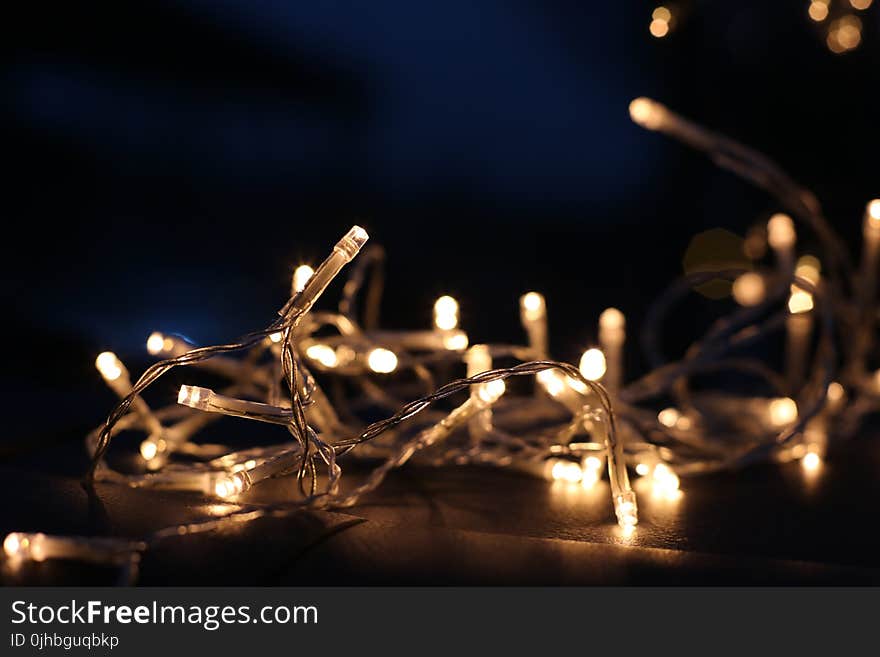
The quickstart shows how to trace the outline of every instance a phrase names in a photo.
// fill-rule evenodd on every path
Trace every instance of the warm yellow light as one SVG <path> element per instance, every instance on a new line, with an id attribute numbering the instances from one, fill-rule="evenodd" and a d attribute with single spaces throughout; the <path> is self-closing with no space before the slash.
<path id="1" fill-rule="evenodd" d="M 294 272 L 292 281 L 292 285 L 294 293 L 298 293 L 302 291 L 310 278 L 313 276 L 314 272 L 313 268 L 304 264 L 297 267 Z"/>
<path id="2" fill-rule="evenodd" d="M 117 379 L 123 374 L 122 364 L 114 353 L 109 352 L 102 352 L 96 359 L 95 363 L 97 368 L 104 379 L 109 382 Z"/>
<path id="3" fill-rule="evenodd" d="M 582 478 L 582 472 L 580 466 L 573 462 L 560 460 L 554 463 L 552 467 L 551 474 L 553 480 L 559 480 L 571 483 L 578 483 Z"/>
<path id="4" fill-rule="evenodd" d="M 146 344 L 148 352 L 152 355 L 156 355 L 163 351 L 165 340 L 164 336 L 158 332 L 154 332 L 149 337 Z"/>
<path id="5" fill-rule="evenodd" d="M 609 307 L 600 314 L 599 321 L 599 326 L 601 330 L 610 332 L 623 330 L 625 327 L 625 316 L 621 311 L 613 307 Z"/>
<path id="6" fill-rule="evenodd" d="M 546 303 L 544 297 L 540 293 L 534 292 L 529 292 L 522 296 L 520 300 L 523 316 L 526 320 L 535 321 L 543 317 L 546 312 Z"/>
<path id="7" fill-rule="evenodd" d="M 269 339 L 274 343 L 279 343 L 283 337 L 281 332 L 277 332 L 269 335 Z"/>
<path id="8" fill-rule="evenodd" d="M 238 473 L 230 476 L 225 477 L 217 482 L 214 489 L 216 496 L 223 498 L 229 497 L 240 494 L 244 489 L 244 480 Z"/>
<path id="9" fill-rule="evenodd" d="M 457 351 L 466 349 L 468 346 L 468 338 L 466 334 L 462 332 L 444 336 L 443 341 L 444 347 L 449 350 L 453 350 Z"/>
<path id="10" fill-rule="evenodd" d="M 140 452 L 143 458 L 148 461 L 152 459 L 157 455 L 158 451 L 158 446 L 154 441 L 150 440 L 146 440 L 141 443 L 140 448 Z"/>
<path id="11" fill-rule="evenodd" d="M 796 402 L 792 398 L 785 397 L 783 398 L 777 398 L 771 401 L 768 408 L 771 423 L 777 426 L 783 426 L 794 422 L 798 416 L 798 410 Z"/>
<path id="12" fill-rule="evenodd" d="M 459 318 L 459 304 L 452 296 L 445 295 L 438 298 L 434 305 L 434 321 L 436 329 L 445 330 L 450 330 L 454 329 L 458 326 Z"/>
<path id="13" fill-rule="evenodd" d="M 850 4 L 854 9 L 859 10 L 864 10 L 869 8 L 874 0 L 850 0 Z"/>
<path id="14" fill-rule="evenodd" d="M 821 457 L 816 452 L 808 451 L 801 460 L 802 465 L 806 471 L 814 471 L 818 470 L 822 462 Z"/>
<path id="15" fill-rule="evenodd" d="M 814 285 L 818 284 L 820 279 L 821 267 L 821 263 L 815 256 L 809 255 L 804 255 L 798 259 L 795 272 L 798 277 L 805 279 Z"/>
<path id="16" fill-rule="evenodd" d="M 732 286 L 732 293 L 736 302 L 743 306 L 753 306 L 763 302 L 765 295 L 765 286 L 763 277 L 759 274 L 754 272 L 747 272 L 737 277 Z"/>
<path id="17" fill-rule="evenodd" d="M 656 20 L 666 21 L 667 22 L 671 20 L 672 16 L 670 10 L 664 6 L 660 6 L 656 7 L 652 13 L 652 18 Z"/>
<path id="18" fill-rule="evenodd" d="M 647 129 L 654 130 L 660 128 L 663 123 L 666 111 L 664 107 L 658 103 L 646 97 L 639 97 L 630 102 L 629 111 L 632 120 L 637 124 Z"/>
<path id="19" fill-rule="evenodd" d="M 658 413 L 658 420 L 660 424 L 669 428 L 676 426 L 681 416 L 680 412 L 674 408 L 670 407 L 662 410 Z"/>
<path id="20" fill-rule="evenodd" d="M 537 379 L 544 387 L 551 396 L 555 397 L 561 394 L 565 389 L 566 384 L 565 377 L 554 369 L 547 369 L 539 372 L 536 376 Z"/>
<path id="21" fill-rule="evenodd" d="M 3 545 L 4 553 L 10 558 L 18 556 L 19 552 L 23 547 L 21 534 L 18 532 L 12 532 L 6 536 Z"/>
<path id="22" fill-rule="evenodd" d="M 483 402 L 491 403 L 495 401 L 505 392 L 506 386 L 504 380 L 498 379 L 479 386 L 478 395 Z"/>
<path id="23" fill-rule="evenodd" d="M 579 367 L 582 375 L 587 379 L 592 381 L 596 381 L 602 378 L 606 370 L 606 362 L 605 357 L 602 351 L 596 348 L 591 348 L 584 352 L 580 360 Z"/>
<path id="24" fill-rule="evenodd" d="M 338 363 L 338 359 L 335 351 L 331 346 L 324 344 L 318 343 L 309 346 L 306 350 L 306 355 L 311 359 L 321 363 L 324 367 L 331 368 L 336 367 Z"/>
<path id="25" fill-rule="evenodd" d="M 819 23 L 827 18 L 829 12 L 826 4 L 822 2 L 814 0 L 809 6 L 808 13 L 810 18 Z"/>
<path id="26" fill-rule="evenodd" d="M 375 348 L 368 353 L 368 365 L 373 372 L 382 373 L 388 373 L 392 372 L 397 368 L 398 362 L 398 358 L 392 351 L 382 348 Z"/>
<path id="27" fill-rule="evenodd" d="M 828 401 L 833 402 L 837 402 L 844 398 L 845 391 L 844 387 L 838 382 L 831 382 L 828 387 L 827 392 L 827 397 Z"/>
<path id="28" fill-rule="evenodd" d="M 650 22 L 649 30 L 652 35 L 657 38 L 661 38 L 667 35 L 669 31 L 669 24 L 667 20 L 655 19 Z"/>
<path id="29" fill-rule="evenodd" d="M 768 235 L 768 243 L 775 249 L 783 249 L 792 247 L 795 243 L 796 239 L 796 235 L 794 225 L 792 219 L 787 215 L 780 213 L 773 215 L 769 220 L 767 225 Z"/>
<path id="30" fill-rule="evenodd" d="M 795 289 L 791 294 L 788 303 L 788 308 L 790 313 L 795 314 L 804 313 L 812 310 L 814 306 L 812 294 L 803 290 Z"/>
<path id="31" fill-rule="evenodd" d="M 678 477 L 669 466 L 663 463 L 657 463 L 654 468 L 652 477 L 654 487 L 663 492 L 670 492 L 677 491 L 680 485 L 680 481 Z"/>
<path id="32" fill-rule="evenodd" d="M 880 229 L 880 199 L 874 199 L 867 204 L 866 215 L 869 226 L 875 229 Z"/>
<path id="33" fill-rule="evenodd" d="M 636 465 L 635 470 L 638 475 L 643 476 L 647 475 L 650 471 L 650 467 L 647 463 L 641 462 Z"/>

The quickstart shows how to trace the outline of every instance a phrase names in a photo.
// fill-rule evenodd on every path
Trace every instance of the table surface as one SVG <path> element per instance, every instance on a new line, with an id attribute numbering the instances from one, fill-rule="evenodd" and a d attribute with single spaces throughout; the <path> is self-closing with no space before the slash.
<path id="1" fill-rule="evenodd" d="M 741 471 L 682 480 L 682 494 L 677 500 L 659 499 L 637 480 L 641 522 L 633 535 L 625 538 L 615 524 L 606 481 L 590 490 L 495 469 L 471 467 L 434 469 L 408 466 L 392 474 L 382 487 L 357 506 L 342 512 L 302 512 L 286 518 L 268 518 L 216 532 L 168 539 L 144 555 L 138 582 L 143 585 L 268 585 L 437 584 L 441 585 L 682 584 L 880 584 L 876 500 L 880 491 L 880 446 L 868 434 L 832 454 L 819 472 L 809 477 L 797 463 L 757 466 Z M 136 490 L 113 484 L 98 484 L 96 498 L 88 496 L 78 480 L 86 462 L 80 441 L 64 440 L 6 458 L 0 467 L 1 529 L 87 535 L 142 537 L 160 528 L 210 516 L 228 508 L 200 495 L 165 491 Z M 0 580 L 4 584 L 109 584 L 117 577 L 112 570 L 71 562 L 12 564 L 3 561 Z M 278 479 L 251 490 L 252 501 L 284 499 L 293 495 L 290 480 Z M 345 468 L 348 482 L 362 477 L 354 463 Z"/>

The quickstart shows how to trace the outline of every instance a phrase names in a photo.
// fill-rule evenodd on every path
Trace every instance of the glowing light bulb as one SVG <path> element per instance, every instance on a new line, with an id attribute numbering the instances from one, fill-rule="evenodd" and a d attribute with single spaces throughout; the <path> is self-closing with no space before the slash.
<path id="1" fill-rule="evenodd" d="M 812 294 L 804 290 L 797 289 L 791 293 L 788 303 L 789 313 L 794 314 L 804 313 L 812 310 L 814 306 Z"/>
<path id="2" fill-rule="evenodd" d="M 606 362 L 605 357 L 602 351 L 595 348 L 591 348 L 584 352 L 580 360 L 579 368 L 583 376 L 587 379 L 592 381 L 596 381 L 602 378 L 606 371 Z"/>
<path id="3" fill-rule="evenodd" d="M 657 463 L 654 467 L 652 476 L 654 488 L 662 492 L 673 492 L 678 490 L 680 485 L 680 481 L 678 477 L 669 466 L 664 463 Z"/>
<path id="4" fill-rule="evenodd" d="M 444 347 L 449 350 L 458 351 L 466 349 L 468 346 L 468 337 L 463 331 L 458 333 L 454 333 L 444 336 L 443 341 Z"/>
<path id="5" fill-rule="evenodd" d="M 553 480 L 560 481 L 564 481 L 570 483 L 577 483 L 581 481 L 583 473 L 580 466 L 576 463 L 570 461 L 560 460 L 556 460 L 551 467 L 551 476 Z"/>
<path id="6" fill-rule="evenodd" d="M 547 369 L 540 372 L 536 375 L 537 379 L 551 396 L 555 397 L 559 395 L 565 390 L 566 384 L 565 377 L 557 371 L 552 369 Z"/>
<path id="7" fill-rule="evenodd" d="M 335 350 L 331 347 L 325 344 L 318 343 L 309 346 L 306 350 L 306 354 L 309 358 L 318 362 L 325 367 L 330 368 L 335 368 L 338 364 L 338 359 Z"/>
<path id="8" fill-rule="evenodd" d="M 615 496 L 614 501 L 615 512 L 619 525 L 625 529 L 633 527 L 638 523 L 638 510 L 634 491 L 627 491 Z"/>
<path id="9" fill-rule="evenodd" d="M 453 297 L 445 295 L 438 298 L 434 305 L 434 323 L 436 328 L 442 330 L 453 330 L 458 326 L 459 320 L 459 304 Z"/>
<path id="10" fill-rule="evenodd" d="M 540 293 L 534 292 L 529 292 L 521 297 L 520 302 L 523 316 L 526 320 L 533 321 L 537 320 L 544 316 L 546 309 L 546 303 L 544 297 Z"/>
<path id="11" fill-rule="evenodd" d="M 489 403 L 495 402 L 506 390 L 506 385 L 504 381 L 499 379 L 480 385 L 478 391 L 478 395 L 482 401 Z"/>
<path id="12" fill-rule="evenodd" d="M 311 266 L 303 264 L 295 268 L 292 280 L 293 293 L 298 293 L 302 291 L 309 280 L 313 276 L 314 270 Z"/>
<path id="13" fill-rule="evenodd" d="M 3 549 L 8 558 L 13 558 L 18 557 L 23 548 L 27 547 L 26 545 L 22 545 L 23 541 L 27 541 L 20 532 L 12 532 L 6 536 L 3 545 Z"/>
<path id="14" fill-rule="evenodd" d="M 214 392 L 209 389 L 196 386 L 182 385 L 179 391 L 177 403 L 183 405 L 203 410 L 206 408 L 208 401 Z"/>
<path id="15" fill-rule="evenodd" d="M 594 455 L 589 455 L 582 460 L 581 465 L 582 474 L 581 483 L 584 488 L 592 488 L 601 478 L 602 472 L 604 465 L 604 459 Z"/>
<path id="16" fill-rule="evenodd" d="M 827 398 L 829 402 L 837 402 L 843 399 L 845 392 L 844 386 L 839 383 L 835 381 L 830 383 L 827 390 Z"/>
<path id="17" fill-rule="evenodd" d="M 768 243 L 775 249 L 787 249 L 792 247 L 796 241 L 796 234 L 792 219 L 787 215 L 779 213 L 773 215 L 769 220 L 767 225 L 768 235 Z"/>
<path id="18" fill-rule="evenodd" d="M 641 462 L 636 465 L 635 469 L 636 473 L 640 476 L 644 476 L 648 474 L 651 470 L 650 466 L 647 463 Z"/>
<path id="19" fill-rule="evenodd" d="M 680 412 L 674 408 L 670 407 L 662 410 L 658 413 L 658 420 L 660 424 L 669 428 L 675 427 L 681 417 Z"/>
<path id="20" fill-rule="evenodd" d="M 670 10 L 666 7 L 661 5 L 655 8 L 652 13 L 652 18 L 656 20 L 670 21 L 672 17 Z"/>
<path id="21" fill-rule="evenodd" d="M 222 478 L 216 482 L 214 489 L 216 497 L 227 498 L 240 494 L 246 489 L 246 483 L 244 477 L 240 474 L 236 473 Z"/>
<path id="22" fill-rule="evenodd" d="M 880 199 L 875 199 L 868 203 L 866 210 L 866 226 L 875 230 L 880 230 Z"/>
<path id="23" fill-rule="evenodd" d="M 624 314 L 618 309 L 613 307 L 609 307 L 600 314 L 599 321 L 600 330 L 613 332 L 614 331 L 621 331 L 625 329 L 626 322 Z"/>
<path id="24" fill-rule="evenodd" d="M 770 422 L 776 426 L 783 426 L 794 422 L 798 416 L 798 410 L 796 402 L 792 399 L 787 397 L 773 399 L 770 403 L 768 407 Z"/>
<path id="25" fill-rule="evenodd" d="M 656 130 L 661 128 L 666 118 L 666 108 L 657 102 L 645 97 L 639 97 L 630 102 L 629 111 L 632 120 L 637 124 L 649 130 Z"/>
<path id="26" fill-rule="evenodd" d="M 811 19 L 816 22 L 820 22 L 826 19 L 829 12 L 827 4 L 819 0 L 815 0 L 809 5 L 808 14 Z"/>
<path id="27" fill-rule="evenodd" d="M 143 458 L 148 461 L 152 459 L 157 455 L 158 451 L 158 447 L 157 443 L 151 440 L 146 440 L 141 443 L 140 448 L 140 452 Z"/>
<path id="28" fill-rule="evenodd" d="M 280 343 L 281 340 L 283 336 L 281 332 L 277 332 L 269 335 L 270 342 L 277 343 L 275 344 Z"/>
<path id="29" fill-rule="evenodd" d="M 649 26 L 649 30 L 652 35 L 657 38 L 663 38 L 669 33 L 669 21 L 658 19 L 653 19 Z"/>
<path id="30" fill-rule="evenodd" d="M 737 277 L 732 286 L 732 293 L 736 302 L 743 306 L 753 306 L 763 302 L 765 295 L 765 286 L 763 276 L 754 272 L 748 272 Z"/>
<path id="31" fill-rule="evenodd" d="M 850 0 L 850 4 L 854 9 L 859 10 L 865 10 L 869 8 L 874 0 Z"/>
<path id="32" fill-rule="evenodd" d="M 104 379 L 109 382 L 117 380 L 122 376 L 124 369 L 122 364 L 114 353 L 109 351 L 100 353 L 95 362 L 97 368 Z"/>
<path id="33" fill-rule="evenodd" d="M 163 351 L 165 340 L 164 336 L 158 332 L 154 332 L 149 337 L 146 344 L 148 352 L 152 355 L 156 355 Z"/>
<path id="34" fill-rule="evenodd" d="M 805 470 L 810 471 L 815 471 L 819 469 L 822 463 L 822 460 L 818 453 L 812 451 L 808 451 L 801 460 L 801 463 Z"/>
<path id="35" fill-rule="evenodd" d="M 382 348 L 375 348 L 368 353 L 368 365 L 373 372 L 382 373 L 388 373 L 392 372 L 397 368 L 398 362 L 398 358 L 392 351 Z"/>

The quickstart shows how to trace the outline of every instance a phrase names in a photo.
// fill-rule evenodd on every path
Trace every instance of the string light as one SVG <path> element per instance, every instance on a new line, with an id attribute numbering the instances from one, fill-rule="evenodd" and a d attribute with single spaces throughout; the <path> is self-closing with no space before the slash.
<path id="1" fill-rule="evenodd" d="M 310 265 L 302 264 L 295 269 L 292 279 L 292 293 L 295 294 L 301 292 L 314 274 L 314 270 Z"/>
<path id="2" fill-rule="evenodd" d="M 163 540 L 299 510 L 346 508 L 380 485 L 389 472 L 412 460 L 425 465 L 478 464 L 519 470 L 590 488 L 607 472 L 615 519 L 627 537 L 639 522 L 638 501 L 628 479 L 631 467 L 662 497 L 677 493 L 681 478 L 741 467 L 756 461 L 799 458 L 805 471 L 818 472 L 827 447 L 855 432 L 868 412 L 879 409 L 880 386 L 865 364 L 873 346 L 876 321 L 872 295 L 864 292 L 874 278 L 854 271 L 814 197 L 758 153 L 686 120 L 651 99 L 639 98 L 629 105 L 633 120 L 706 152 L 718 163 L 771 192 L 783 211 L 769 219 L 766 236 L 776 266 L 754 262 L 755 271 L 695 272 L 674 283 L 645 313 L 645 335 L 657 336 L 672 304 L 699 284 L 717 278 L 734 282 L 734 297 L 745 306 L 720 319 L 678 360 L 668 360 L 646 339 L 647 355 L 655 368 L 631 382 L 620 380 L 607 388 L 596 381 L 610 378 L 613 348 L 625 345 L 625 318 L 619 310 L 609 308 L 599 317 L 599 348 L 586 351 L 578 367 L 546 356 L 546 301 L 535 291 L 520 297 L 520 317 L 529 340 L 526 346 L 476 345 L 465 351 L 468 338 L 457 328 L 458 303 L 448 297 L 435 303 L 435 324 L 427 331 L 383 331 L 362 328 L 351 308 L 373 257 L 355 260 L 337 312 L 312 310 L 331 281 L 360 253 L 369 236 L 357 225 L 339 240 L 322 264 L 292 285 L 294 292 L 269 326 L 228 344 L 198 348 L 170 335 L 152 334 L 146 350 L 165 359 L 149 367 L 133 385 L 122 362 L 109 351 L 95 359 L 100 374 L 122 400 L 85 440 L 93 460 L 89 479 L 133 487 L 190 491 L 236 504 L 212 504 L 208 518 L 154 532 L 142 542 L 106 545 L 101 539 L 14 533 L 6 537 L 3 551 L 11 558 L 87 558 L 109 563 L 132 563 L 140 553 Z M 816 357 L 801 359 L 811 369 L 783 385 L 766 364 L 738 356 L 742 350 L 801 317 L 816 323 Z M 207 422 L 228 416 L 280 426 L 290 441 L 238 451 L 190 440 Z M 140 395 L 169 370 L 190 365 L 229 379 L 228 385 L 216 390 L 186 383 L 180 389 L 176 404 L 151 412 Z M 774 389 L 791 388 L 777 397 L 743 397 L 726 390 L 710 393 L 688 389 L 689 379 L 706 371 L 729 371 L 753 374 Z M 144 432 L 140 455 L 157 466 L 136 474 L 115 471 L 104 458 L 113 438 L 121 432 Z M 251 497 L 250 490 L 275 477 L 289 477 L 299 488 L 294 500 L 262 503 Z M 823 276 L 816 258 L 795 259 L 795 218 L 815 233 L 822 249 Z M 842 323 L 866 327 L 864 343 L 837 354 L 831 330 L 842 316 Z M 360 486 L 343 487 L 340 460 L 363 458 L 371 469 Z M 880 202 L 870 202 L 865 213 L 866 253 L 870 235 L 880 235 Z M 523 395 L 506 381 L 523 376 L 537 378 L 540 395 Z M 358 417 L 363 408 L 386 410 L 387 417 L 367 424 Z M 321 385 L 334 379 L 346 382 L 331 404 Z M 467 378 L 448 380 L 448 367 L 465 361 Z M 856 299 L 841 293 L 829 304 L 827 289 L 857 289 Z M 733 436 L 715 433 L 714 426 L 739 426 Z M 737 293 L 750 279 L 761 293 Z M 374 298 L 363 315 L 377 315 Z M 494 359 L 515 362 L 492 370 Z M 410 396 L 416 385 L 425 388 L 423 397 Z M 760 422 L 741 421 L 757 410 Z M 655 411 L 667 399 L 675 405 Z"/>

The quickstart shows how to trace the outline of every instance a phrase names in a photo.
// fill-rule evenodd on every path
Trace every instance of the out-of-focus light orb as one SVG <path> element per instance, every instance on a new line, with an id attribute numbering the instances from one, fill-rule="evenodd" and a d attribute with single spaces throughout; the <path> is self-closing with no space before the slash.
<path id="1" fill-rule="evenodd" d="M 669 407 L 662 410 L 658 413 L 658 420 L 660 424 L 669 428 L 676 426 L 682 416 L 676 408 Z"/>
<path id="2" fill-rule="evenodd" d="M 165 343 L 165 339 L 162 333 L 157 332 L 153 332 L 148 338 L 146 345 L 148 352 L 152 355 L 156 355 L 163 351 Z"/>
<path id="3" fill-rule="evenodd" d="M 754 306 L 759 304 L 765 299 L 765 285 L 763 277 L 759 274 L 754 272 L 746 272 L 738 277 L 734 282 L 732 288 L 732 293 L 734 298 L 737 303 L 743 306 Z"/>
<path id="4" fill-rule="evenodd" d="M 533 321 L 537 320 L 545 315 L 546 303 L 544 297 L 540 293 L 532 291 L 527 293 L 521 297 L 521 309 L 526 320 Z"/>
<path id="5" fill-rule="evenodd" d="M 660 5 L 653 10 L 652 15 L 652 19 L 664 21 L 669 22 L 673 16 L 670 11 L 666 6 Z"/>
<path id="6" fill-rule="evenodd" d="M 868 203 L 866 212 L 868 220 L 871 226 L 875 228 L 880 228 L 880 199 L 874 199 Z"/>
<path id="7" fill-rule="evenodd" d="M 657 463 L 654 468 L 652 477 L 654 486 L 661 492 L 670 492 L 677 491 L 680 486 L 680 482 L 679 478 L 667 464 L 663 463 Z"/>
<path id="8" fill-rule="evenodd" d="M 635 469 L 636 473 L 640 476 L 644 476 L 648 474 L 651 469 L 647 463 L 641 462 L 636 465 Z"/>
<path id="9" fill-rule="evenodd" d="M 625 329 L 625 315 L 618 309 L 613 307 L 609 307 L 600 314 L 599 321 L 600 329 L 607 331 L 619 331 Z"/>
<path id="10" fill-rule="evenodd" d="M 294 271 L 292 285 L 294 292 L 298 293 L 302 291 L 310 278 L 314 275 L 314 271 L 311 266 L 303 264 L 298 266 Z"/>
<path id="11" fill-rule="evenodd" d="M 457 351 L 466 349 L 468 345 L 468 336 L 463 332 L 445 336 L 443 340 L 445 349 Z"/>
<path id="12" fill-rule="evenodd" d="M 596 381 L 602 378 L 606 371 L 606 360 L 602 351 L 596 348 L 591 348 L 584 352 L 580 360 L 579 367 L 582 375 L 587 379 L 592 381 Z"/>
<path id="13" fill-rule="evenodd" d="M 324 344 L 318 343 L 309 346 L 306 350 L 306 354 L 309 358 L 318 362 L 328 368 L 336 367 L 338 363 L 338 359 L 335 351 L 331 346 Z"/>
<path id="14" fill-rule="evenodd" d="M 833 402 L 837 402 L 844 398 L 845 390 L 843 385 L 836 381 L 830 383 L 827 390 L 827 397 L 828 401 Z"/>
<path id="15" fill-rule="evenodd" d="M 865 10 L 869 8 L 872 4 L 873 0 L 850 0 L 850 4 L 854 9 L 859 10 Z"/>
<path id="16" fill-rule="evenodd" d="M 809 5 L 808 14 L 811 19 L 816 22 L 820 22 L 826 19 L 829 13 L 827 3 L 815 0 Z"/>
<path id="17" fill-rule="evenodd" d="M 658 103 L 646 97 L 639 97 L 630 102 L 629 111 L 632 120 L 637 124 L 645 128 L 652 130 L 656 130 L 662 125 L 664 114 L 664 108 Z"/>
<path id="18" fill-rule="evenodd" d="M 269 335 L 269 338 L 271 342 L 275 343 L 279 343 L 283 337 L 281 332 L 277 332 Z"/>
<path id="19" fill-rule="evenodd" d="M 554 369 L 544 369 L 536 375 L 537 380 L 541 383 L 550 395 L 555 397 L 562 393 L 565 389 L 566 381 L 564 376 Z"/>
<path id="20" fill-rule="evenodd" d="M 392 351 L 382 348 L 375 348 L 368 353 L 368 365 L 373 372 L 382 373 L 388 373 L 392 372 L 397 368 L 398 362 L 398 358 Z"/>
<path id="21" fill-rule="evenodd" d="M 478 393 L 479 397 L 485 402 L 491 403 L 497 400 L 506 391 L 506 385 L 504 381 L 500 379 L 498 379 L 479 386 Z"/>
<path id="22" fill-rule="evenodd" d="M 121 363 L 114 353 L 108 351 L 100 353 L 96 360 L 96 367 L 104 378 L 108 381 L 113 381 L 119 378 L 122 374 L 122 368 Z"/>
<path id="23" fill-rule="evenodd" d="M 436 328 L 443 330 L 453 330 L 458 326 L 459 304 L 453 297 L 446 295 L 440 297 L 435 301 L 434 308 L 434 320 Z"/>
<path id="24" fill-rule="evenodd" d="M 822 462 L 821 458 L 816 452 L 807 452 L 801 460 L 802 466 L 808 471 L 814 471 L 818 470 Z"/>
<path id="25" fill-rule="evenodd" d="M 17 556 L 18 556 L 19 551 L 23 548 L 21 534 L 17 532 L 12 532 L 6 536 L 3 545 L 3 549 L 6 555 L 11 558 Z"/>
<path id="26" fill-rule="evenodd" d="M 663 38 L 669 33 L 669 22 L 665 20 L 655 19 L 650 22 L 649 30 L 652 35 L 657 38 Z"/>
<path id="27" fill-rule="evenodd" d="M 152 459 L 157 455 L 158 451 L 158 446 L 154 441 L 150 440 L 146 440 L 141 443 L 140 448 L 140 452 L 143 458 L 148 461 Z"/>
<path id="28" fill-rule="evenodd" d="M 571 483 L 578 483 L 582 478 L 582 471 L 579 465 L 575 463 L 567 461 L 558 461 L 552 465 L 551 475 L 554 480 L 559 480 Z"/>
<path id="29" fill-rule="evenodd" d="M 767 226 L 768 238 L 768 242 L 773 249 L 783 249 L 792 247 L 796 241 L 796 234 L 793 221 L 788 215 L 780 213 L 772 215 L 768 222 Z"/>
<path id="30" fill-rule="evenodd" d="M 803 290 L 797 289 L 791 293 L 788 303 L 788 309 L 791 314 L 795 314 L 804 313 L 812 310 L 814 306 L 812 294 Z"/>
<path id="31" fill-rule="evenodd" d="M 792 399 L 787 397 L 773 399 L 770 403 L 768 409 L 771 423 L 776 426 L 785 426 L 795 421 L 798 416 L 798 410 L 796 402 Z"/>

